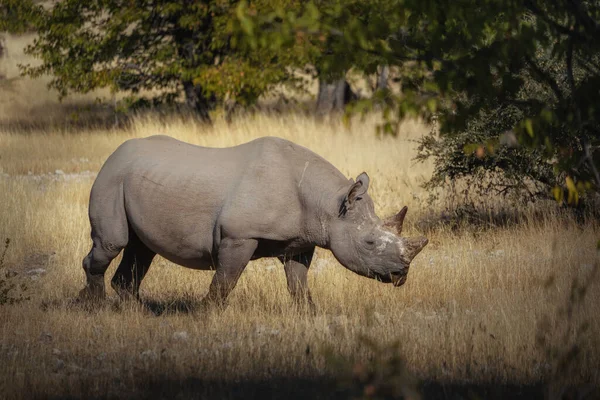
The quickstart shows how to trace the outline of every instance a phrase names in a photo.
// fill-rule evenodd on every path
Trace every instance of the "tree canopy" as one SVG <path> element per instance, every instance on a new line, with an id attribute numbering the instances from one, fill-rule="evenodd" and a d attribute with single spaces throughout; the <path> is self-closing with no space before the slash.
<path id="1" fill-rule="evenodd" d="M 35 23 L 40 15 L 41 8 L 39 8 L 33 0 L 0 0 L 0 32 L 5 32 L 15 34 L 21 34 L 35 29 Z"/>
<path id="2" fill-rule="evenodd" d="M 400 85 L 401 90 L 391 90 L 384 85 L 371 96 L 354 102 L 348 109 L 351 114 L 381 110 L 386 119 L 383 132 L 394 134 L 400 120 L 417 116 L 437 125 L 440 133 L 422 140 L 420 159 L 434 157 L 437 166 L 431 186 L 492 171 L 501 171 L 505 178 L 494 188 L 501 194 L 512 188 L 532 193 L 528 180 L 540 185 L 533 192 L 542 193 L 552 187 L 556 200 L 577 203 L 582 192 L 600 189 L 600 110 L 596 100 L 600 87 L 600 6 L 593 0 L 547 2 L 540 0 L 379 0 L 249 1 L 219 0 L 89 0 L 61 0 L 44 6 L 32 0 L 0 0 L 0 31 L 21 32 L 34 29 L 38 36 L 26 52 L 40 59 L 42 64 L 24 67 L 24 74 L 35 77 L 45 74 L 51 75 L 50 85 L 62 96 L 104 88 L 127 93 L 129 105 L 171 103 L 182 97 L 201 118 L 209 121 L 209 111 L 217 104 L 230 100 L 242 105 L 250 105 L 278 84 L 300 86 L 297 70 L 308 70 L 321 81 L 319 95 L 328 96 L 327 110 L 338 107 L 352 97 L 344 78 L 348 71 L 369 75 L 382 70 Z"/>
<path id="3" fill-rule="evenodd" d="M 286 67 L 302 58 L 298 52 L 275 52 L 263 50 L 247 51 L 237 48 L 230 31 L 231 21 L 235 20 L 237 2 L 224 0 L 196 1 L 149 0 L 145 1 L 111 0 L 61 0 L 46 11 L 39 5 L 38 10 L 40 17 L 36 24 L 38 36 L 26 52 L 42 60 L 40 66 L 27 66 L 24 71 L 27 75 L 35 77 L 45 74 L 51 75 L 50 87 L 57 90 L 62 97 L 72 92 L 86 93 L 104 87 L 129 94 L 128 100 L 132 104 L 155 104 L 174 101 L 184 93 L 187 105 L 205 120 L 209 120 L 209 111 L 219 102 L 231 100 L 244 105 L 252 104 L 262 94 L 276 84 L 283 83 L 294 84 L 295 78 Z M 269 7 L 269 2 L 256 2 L 255 7 Z"/>
<path id="4" fill-rule="evenodd" d="M 598 148 L 600 144 L 600 114 L 596 99 L 600 86 L 600 43 L 599 6 L 594 1 L 548 2 L 533 0 L 458 0 L 450 2 L 427 0 L 384 0 L 369 2 L 339 0 L 331 2 L 309 2 L 299 14 L 282 9 L 265 15 L 251 15 L 245 12 L 248 3 L 241 3 L 240 31 L 246 35 L 249 47 L 259 49 L 264 42 L 272 50 L 295 45 L 300 35 L 305 41 L 326 43 L 324 60 L 320 67 L 325 74 L 351 69 L 371 74 L 377 64 L 396 67 L 396 79 L 401 82 L 402 90 L 397 93 L 387 92 L 361 102 L 350 111 L 367 111 L 382 103 L 387 121 L 385 131 L 393 133 L 395 124 L 404 117 L 418 116 L 437 123 L 443 138 L 449 138 L 473 128 L 482 112 L 486 114 L 510 107 L 516 111 L 508 124 L 498 124 L 492 134 L 476 148 L 488 150 L 483 152 L 467 148 L 464 156 L 479 159 L 491 157 L 508 135 L 514 137 L 520 146 L 536 152 L 540 162 L 548 163 L 557 178 L 554 192 L 556 199 L 575 203 L 582 192 L 600 185 Z"/>

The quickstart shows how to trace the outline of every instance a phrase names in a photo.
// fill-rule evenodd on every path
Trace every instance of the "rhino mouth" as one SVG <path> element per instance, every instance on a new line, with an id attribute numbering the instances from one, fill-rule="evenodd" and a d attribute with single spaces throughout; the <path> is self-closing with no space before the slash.
<path id="1" fill-rule="evenodd" d="M 399 287 L 403 285 L 406 281 L 407 279 L 407 273 L 403 272 L 397 272 L 399 273 L 379 274 L 374 278 L 383 283 L 392 283 L 394 287 Z"/>
<path id="2" fill-rule="evenodd" d="M 390 273 L 390 279 L 394 287 L 399 287 L 403 285 L 406 282 L 407 278 L 407 273 Z"/>

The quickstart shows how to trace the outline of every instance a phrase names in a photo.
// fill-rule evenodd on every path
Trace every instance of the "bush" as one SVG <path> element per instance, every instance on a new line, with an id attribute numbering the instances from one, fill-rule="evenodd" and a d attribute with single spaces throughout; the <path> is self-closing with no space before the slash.
<path id="1" fill-rule="evenodd" d="M 436 171 L 424 187 L 434 191 L 438 188 L 451 190 L 456 195 L 461 195 L 471 203 L 479 196 L 503 196 L 517 202 L 528 202 L 553 196 L 559 201 L 569 200 L 570 204 L 578 204 L 583 198 L 572 199 L 568 187 L 573 178 L 578 185 L 595 178 L 591 167 L 598 161 L 586 159 L 586 144 L 595 149 L 600 139 L 600 133 L 597 126 L 580 124 L 567 117 L 566 110 L 582 96 L 578 93 L 587 81 L 596 77 L 596 72 L 588 70 L 578 63 L 572 65 L 573 78 L 578 87 L 569 83 L 565 74 L 566 66 L 562 59 L 553 59 L 548 48 L 538 48 L 531 64 L 536 65 L 535 70 L 523 63 L 515 78 L 522 83 L 515 97 L 487 99 L 480 111 L 467 119 L 465 130 L 439 135 L 434 131 L 420 140 L 417 160 L 433 159 Z M 532 126 L 526 126 L 529 116 L 543 114 L 548 107 L 553 108 L 556 115 L 565 110 L 565 118 L 561 119 L 549 116 L 546 126 L 537 126 L 535 130 L 543 129 L 543 140 L 533 146 L 531 141 L 539 141 Z M 523 125 L 530 135 L 516 135 L 514 129 Z M 467 108 L 481 99 L 475 98 L 462 100 Z M 561 100 L 557 98 L 556 92 L 564 93 Z M 577 187 L 580 193 L 586 192 L 582 188 Z M 592 185 L 588 184 L 584 189 L 591 189 Z"/>
<path id="2" fill-rule="evenodd" d="M 558 177 L 554 174 L 552 166 L 541 151 L 537 149 L 514 146 L 500 142 L 510 142 L 515 140 L 511 133 L 506 133 L 522 116 L 522 112 L 513 106 L 499 105 L 496 109 L 483 111 L 477 117 L 470 121 L 466 130 L 454 135 L 439 136 L 433 128 L 431 133 L 420 140 L 417 159 L 421 161 L 432 158 L 435 166 L 434 174 L 424 186 L 432 194 L 431 199 L 435 199 L 439 189 L 461 198 L 467 204 L 471 204 L 481 197 L 500 196 L 516 202 L 527 202 L 542 198 L 549 198 L 551 188 L 558 184 Z"/>

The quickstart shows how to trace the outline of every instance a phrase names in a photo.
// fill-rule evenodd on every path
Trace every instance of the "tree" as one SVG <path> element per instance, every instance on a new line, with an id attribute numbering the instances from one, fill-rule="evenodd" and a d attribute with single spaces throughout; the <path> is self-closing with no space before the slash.
<path id="1" fill-rule="evenodd" d="M 39 16 L 39 9 L 34 1 L 30 0 L 0 0 L 0 32 L 4 32 L 8 33 L 17 34 L 25 33 L 34 29 L 35 22 Z"/>
<path id="2" fill-rule="evenodd" d="M 299 31 L 309 40 L 325 41 L 335 63 L 321 65 L 321 71 L 354 69 L 370 75 L 377 64 L 396 67 L 402 86 L 401 93 L 389 93 L 359 102 L 351 111 L 366 112 L 381 103 L 388 120 L 383 130 L 392 133 L 398 121 L 407 117 L 418 116 L 437 123 L 442 137 L 452 137 L 468 131 L 481 113 L 504 109 L 509 106 L 518 111 L 509 129 L 522 147 L 540 155 L 544 162 L 549 162 L 560 185 L 553 188 L 556 198 L 576 202 L 580 193 L 591 188 L 599 189 L 598 150 L 600 143 L 600 111 L 596 99 L 600 86 L 600 64 L 597 56 L 600 52 L 600 9 L 594 1 L 579 0 L 549 3 L 538 0 L 457 0 L 449 3 L 431 0 L 382 0 L 357 4 L 341 1 L 332 4 L 309 3 L 300 14 L 281 14 L 276 18 L 239 14 L 244 26 L 252 26 L 255 33 L 278 38 L 276 42 L 285 48 Z M 536 83 L 544 91 L 538 95 L 527 95 L 523 88 L 526 80 Z M 481 147 L 501 146 L 499 141 L 480 143 Z"/>
<path id="3" fill-rule="evenodd" d="M 329 37 L 320 42 L 324 43 L 318 48 L 319 52 L 313 61 L 318 70 L 319 88 L 316 107 L 318 114 L 325 114 L 335 111 L 343 111 L 346 105 L 357 100 L 358 96 L 354 93 L 345 77 L 347 71 L 354 66 L 339 59 L 346 57 L 351 57 L 349 53 L 352 49 L 335 49 L 337 45 L 335 38 Z M 327 11 L 336 13 L 343 9 L 350 15 L 357 17 L 362 25 L 378 24 L 378 18 L 382 17 L 383 7 L 374 7 L 363 1 L 351 0 L 343 0 L 341 1 L 322 1 L 318 3 L 321 8 Z M 364 68 L 366 73 L 372 74 L 377 72 L 378 62 L 381 58 L 365 54 L 359 62 Z M 377 80 L 377 89 L 381 89 L 387 78 L 387 72 L 384 68 L 379 77 L 384 77 Z M 383 2 L 374 3 L 381 6 Z"/>
<path id="4" fill-rule="evenodd" d="M 219 0 L 204 1 L 190 0 L 179 1 L 171 0 L 92 0 L 84 2 L 77 0 L 60 0 L 47 11 L 38 9 L 42 16 L 36 26 L 39 36 L 26 52 L 42 60 L 39 66 L 27 66 L 23 72 L 33 78 L 44 74 L 51 75 L 50 87 L 57 90 L 62 98 L 72 92 L 86 93 L 105 86 L 116 92 L 128 92 L 127 100 L 130 105 L 172 103 L 183 93 L 187 106 L 203 120 L 210 121 L 209 111 L 218 103 L 229 99 L 244 105 L 253 104 L 259 96 L 276 84 L 282 82 L 293 84 L 297 81 L 286 66 L 296 64 L 296 54 L 292 52 L 243 51 L 236 46 L 235 40 L 230 33 L 230 22 L 235 19 L 237 1 Z M 269 7 L 269 1 L 255 3 L 256 7 Z"/>
<path id="5" fill-rule="evenodd" d="M 35 22 L 39 16 L 38 9 L 33 1 L 29 0 L 0 0 L 0 57 L 4 56 L 3 36 L 5 33 L 16 34 L 21 34 L 30 31 L 34 28 Z"/>
<path id="6" fill-rule="evenodd" d="M 257 14 L 252 2 L 241 2 L 238 11 L 238 19 L 232 31 L 239 33 L 244 32 L 247 36 L 240 37 L 240 41 L 248 43 L 251 52 L 266 49 L 277 52 L 283 49 L 304 54 L 303 65 L 309 64 L 313 72 L 313 78 L 318 79 L 319 88 L 317 96 L 316 111 L 319 115 L 342 111 L 348 103 L 356 101 L 358 97 L 347 82 L 346 75 L 353 66 L 348 60 L 359 58 L 366 71 L 370 74 L 375 74 L 380 62 L 384 60 L 371 54 L 352 54 L 353 50 L 350 45 L 340 49 L 338 40 L 333 36 L 297 29 L 296 24 L 309 25 L 317 19 L 319 11 L 312 3 L 306 8 L 304 2 L 297 3 L 293 8 L 286 4 L 276 6 L 267 12 Z M 384 18 L 386 7 L 373 7 L 360 0 L 323 0 L 318 2 L 318 6 L 326 12 L 337 13 L 343 10 L 351 15 L 359 16 L 362 24 L 377 24 L 377 18 Z M 385 4 L 386 0 L 378 0 L 376 4 Z M 280 35 L 281 30 L 287 31 L 288 35 Z"/>
<path id="7" fill-rule="evenodd" d="M 345 78 L 336 79 L 329 81 L 319 76 L 319 85 L 316 106 L 317 115 L 325 115 L 335 111 L 343 111 L 345 106 L 356 97 L 349 84 Z"/>

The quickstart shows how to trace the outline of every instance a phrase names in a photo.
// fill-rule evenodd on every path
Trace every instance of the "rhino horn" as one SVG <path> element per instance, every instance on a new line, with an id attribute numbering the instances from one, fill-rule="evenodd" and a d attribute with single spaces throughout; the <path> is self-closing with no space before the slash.
<path id="1" fill-rule="evenodd" d="M 425 237 L 413 237 L 405 239 L 405 255 L 409 262 L 413 260 L 419 253 L 428 243 L 428 239 Z"/>
<path id="2" fill-rule="evenodd" d="M 404 220 L 408 210 L 407 206 L 404 206 L 398 213 L 388 218 L 384 222 L 384 226 L 399 235 L 401 234 Z"/>

